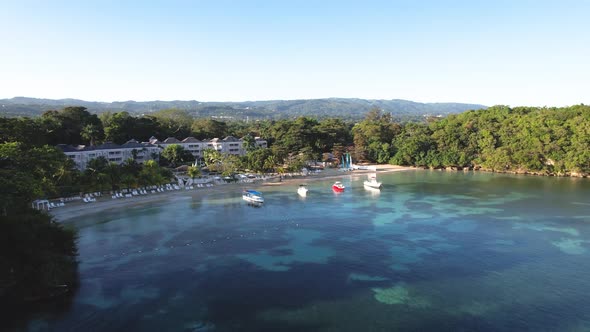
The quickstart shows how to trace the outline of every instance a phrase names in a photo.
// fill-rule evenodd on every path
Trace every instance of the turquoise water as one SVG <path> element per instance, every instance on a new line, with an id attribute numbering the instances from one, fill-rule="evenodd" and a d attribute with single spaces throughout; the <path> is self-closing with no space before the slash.
<path id="1" fill-rule="evenodd" d="M 311 182 L 307 199 L 296 195 L 297 184 L 258 188 L 265 194 L 265 205 L 258 208 L 245 204 L 239 190 L 200 197 L 182 197 L 147 206 L 87 217 L 79 223 L 80 271 L 81 286 L 70 305 L 57 313 L 39 315 L 26 324 L 29 331 L 482 331 L 590 331 L 590 181 L 585 179 L 549 178 L 486 174 L 411 171 L 378 175 L 384 189 L 378 192 L 363 189 L 364 176 L 343 175 L 337 179 Z M 329 187 L 334 180 L 340 180 L 347 186 L 346 193 L 334 194 Z"/>

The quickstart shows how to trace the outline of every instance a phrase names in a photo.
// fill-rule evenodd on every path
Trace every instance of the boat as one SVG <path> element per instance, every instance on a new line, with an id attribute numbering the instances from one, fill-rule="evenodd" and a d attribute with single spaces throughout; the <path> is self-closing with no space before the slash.
<path id="1" fill-rule="evenodd" d="M 369 175 L 368 180 L 365 180 L 364 182 L 364 186 L 376 189 L 380 189 L 382 185 L 382 183 L 377 181 L 376 176 L 376 175 L 371 174 L 373 175 Z"/>
<path id="2" fill-rule="evenodd" d="M 367 186 L 362 187 L 364 188 L 365 192 L 367 192 L 370 196 L 374 197 L 378 197 L 380 195 L 381 191 L 380 189 Z"/>
<path id="3" fill-rule="evenodd" d="M 242 198 L 246 201 L 250 203 L 256 203 L 261 204 L 259 203 L 264 203 L 264 198 L 262 197 L 262 193 L 252 190 L 244 190 L 242 194 Z"/>
<path id="4" fill-rule="evenodd" d="M 344 192 L 345 188 L 345 187 L 341 182 L 337 181 L 332 185 L 332 187 L 333 191 L 338 192 Z"/>
<path id="5" fill-rule="evenodd" d="M 308 190 L 305 184 L 301 184 L 297 190 L 297 193 L 300 195 L 298 196 L 306 197 Z"/>

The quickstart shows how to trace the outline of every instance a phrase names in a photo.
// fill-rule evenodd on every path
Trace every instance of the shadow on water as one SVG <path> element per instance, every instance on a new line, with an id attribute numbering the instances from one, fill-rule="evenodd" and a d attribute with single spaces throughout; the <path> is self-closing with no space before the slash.
<path id="1" fill-rule="evenodd" d="M 26 331 L 26 327 L 31 323 L 29 322 L 40 319 L 58 319 L 72 310 L 74 300 L 79 290 L 79 281 L 75 285 L 68 288 L 57 287 L 53 290 L 49 290 L 47 296 L 41 298 L 29 299 L 23 301 L 22 297 L 17 299 L 9 294 L 3 294 L 0 298 L 0 329 L 6 329 L 6 331 Z"/>

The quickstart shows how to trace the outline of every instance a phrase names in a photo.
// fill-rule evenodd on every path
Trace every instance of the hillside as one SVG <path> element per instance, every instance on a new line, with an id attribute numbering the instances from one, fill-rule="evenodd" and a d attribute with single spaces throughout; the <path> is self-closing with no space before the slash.
<path id="1" fill-rule="evenodd" d="M 92 102 L 74 99 L 62 99 L 56 100 L 19 97 L 8 99 L 0 99 L 0 114 L 6 116 L 37 116 L 48 110 L 60 109 L 67 106 L 83 106 L 93 113 L 126 111 L 133 114 L 147 114 L 164 109 L 176 108 L 189 111 L 193 116 L 200 117 L 220 116 L 237 119 L 255 118 L 290 118 L 300 116 L 328 117 L 361 118 L 370 108 L 377 107 L 392 114 L 397 118 L 420 117 L 427 115 L 444 115 L 454 113 L 460 113 L 467 110 L 486 108 L 485 106 L 476 104 L 448 103 L 420 103 L 411 101 L 395 99 L 391 100 L 371 100 L 351 98 L 337 98 L 294 100 L 251 101 L 241 102 L 201 102 L 193 100 L 185 101 L 155 101 L 139 102 L 133 101 L 111 102 Z"/>

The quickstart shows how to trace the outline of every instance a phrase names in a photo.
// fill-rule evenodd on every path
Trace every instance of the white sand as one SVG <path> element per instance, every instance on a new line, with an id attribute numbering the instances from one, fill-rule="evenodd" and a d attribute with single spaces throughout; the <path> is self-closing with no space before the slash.
<path id="1" fill-rule="evenodd" d="M 294 182 L 310 182 L 318 180 L 342 177 L 344 174 L 349 175 L 364 174 L 373 172 L 375 171 L 357 170 L 350 172 L 342 173 L 335 170 L 326 170 L 321 173 L 307 176 L 283 177 L 283 180 L 279 182 L 279 176 L 264 181 L 258 180 L 253 183 L 241 183 L 219 184 L 212 187 L 197 188 L 190 190 L 181 189 L 172 191 L 136 196 L 129 198 L 124 198 L 112 199 L 110 196 L 106 197 L 99 197 L 96 202 L 89 203 L 85 203 L 81 201 L 66 203 L 64 207 L 55 208 L 50 211 L 57 221 L 64 222 L 89 214 L 97 213 L 109 210 L 147 205 L 152 203 L 173 200 L 181 196 L 188 196 L 197 197 L 214 193 L 233 191 L 240 191 L 244 188 L 254 188 L 271 185 L 282 185 L 291 184 Z M 375 165 L 378 173 L 413 170 L 416 168 L 388 165 Z"/>

